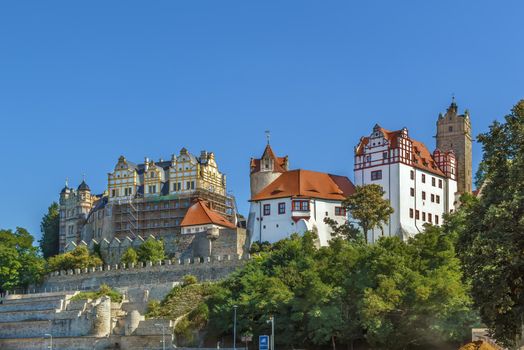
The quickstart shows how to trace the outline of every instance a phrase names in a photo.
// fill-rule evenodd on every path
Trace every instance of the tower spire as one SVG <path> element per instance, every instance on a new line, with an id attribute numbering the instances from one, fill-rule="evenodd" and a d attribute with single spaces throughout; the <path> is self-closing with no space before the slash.
<path id="1" fill-rule="evenodd" d="M 68 177 L 66 177 L 65 180 L 65 187 L 68 188 Z"/>
<path id="2" fill-rule="evenodd" d="M 270 130 L 266 130 L 265 132 L 268 146 L 270 143 Z"/>

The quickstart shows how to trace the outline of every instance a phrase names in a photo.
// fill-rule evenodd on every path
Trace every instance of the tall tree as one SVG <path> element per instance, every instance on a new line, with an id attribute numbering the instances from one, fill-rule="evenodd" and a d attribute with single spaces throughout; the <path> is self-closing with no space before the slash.
<path id="1" fill-rule="evenodd" d="M 38 249 L 33 246 L 33 238 L 28 231 L 19 227 L 15 231 L 9 230 L 0 230 L 0 290 L 9 290 L 15 288 L 23 288 L 38 282 L 44 272 L 44 260 L 38 254 Z"/>
<path id="2" fill-rule="evenodd" d="M 385 192 L 381 186 L 376 184 L 368 184 L 370 185 L 357 186 L 354 193 L 343 202 L 343 206 L 347 209 L 351 217 L 361 228 L 366 241 L 368 242 L 367 232 L 378 228 L 382 229 L 383 225 L 387 223 L 391 214 L 393 213 L 393 209 L 390 204 L 389 200 L 383 198 Z M 343 235 L 346 231 L 349 237 L 355 237 L 355 230 L 349 221 L 342 230 Z"/>
<path id="3" fill-rule="evenodd" d="M 41 221 L 40 227 L 42 235 L 41 239 L 39 241 L 39 245 L 43 255 L 46 259 L 59 253 L 59 207 L 57 203 L 53 202 L 48 208 L 47 213 L 43 217 Z"/>
<path id="4" fill-rule="evenodd" d="M 473 300 L 479 309 L 482 320 L 489 328 L 493 336 L 504 345 L 513 348 L 522 342 L 521 337 L 524 321 L 524 103 L 522 99 L 505 118 L 504 123 L 494 122 L 487 133 L 479 135 L 478 140 L 482 144 L 484 152 L 479 179 L 483 181 L 482 194 L 477 201 L 471 201 L 461 209 L 465 212 L 465 224 L 459 235 L 457 249 L 466 275 L 471 279 Z"/>

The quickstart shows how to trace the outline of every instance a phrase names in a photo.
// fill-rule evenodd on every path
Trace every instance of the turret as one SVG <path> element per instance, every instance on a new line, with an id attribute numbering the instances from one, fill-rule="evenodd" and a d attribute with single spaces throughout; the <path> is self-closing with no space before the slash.
<path id="1" fill-rule="evenodd" d="M 250 165 L 250 179 L 251 197 L 255 196 L 258 193 L 264 188 L 275 180 L 282 174 L 288 170 L 288 157 L 277 157 L 274 153 L 269 143 L 269 138 L 265 149 L 260 159 L 251 158 Z"/>

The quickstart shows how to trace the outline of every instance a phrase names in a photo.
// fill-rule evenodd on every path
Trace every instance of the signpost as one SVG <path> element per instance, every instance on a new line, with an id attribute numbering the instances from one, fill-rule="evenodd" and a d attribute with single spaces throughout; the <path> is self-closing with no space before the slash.
<path id="1" fill-rule="evenodd" d="M 259 350 L 269 350 L 269 336 L 267 335 L 260 335 L 259 338 Z"/>

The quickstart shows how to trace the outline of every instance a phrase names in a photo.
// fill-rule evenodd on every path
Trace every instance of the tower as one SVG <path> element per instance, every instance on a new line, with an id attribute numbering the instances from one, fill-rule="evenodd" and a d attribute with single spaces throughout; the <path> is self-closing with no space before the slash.
<path id="1" fill-rule="evenodd" d="M 284 172 L 288 171 L 288 157 L 277 157 L 274 153 L 269 142 L 269 134 L 268 136 L 267 145 L 260 159 L 251 158 L 250 165 L 250 181 L 251 197 L 255 196 L 258 193 L 264 188 L 278 178 Z"/>
<path id="2" fill-rule="evenodd" d="M 456 158 L 458 193 L 472 192 L 472 147 L 471 126 L 469 113 L 466 109 L 463 115 L 458 115 L 458 107 L 453 96 L 452 101 L 445 114 L 446 115 L 439 114 L 437 125 L 437 136 L 436 134 L 437 148 L 442 152 L 447 152 L 452 150 Z"/>

